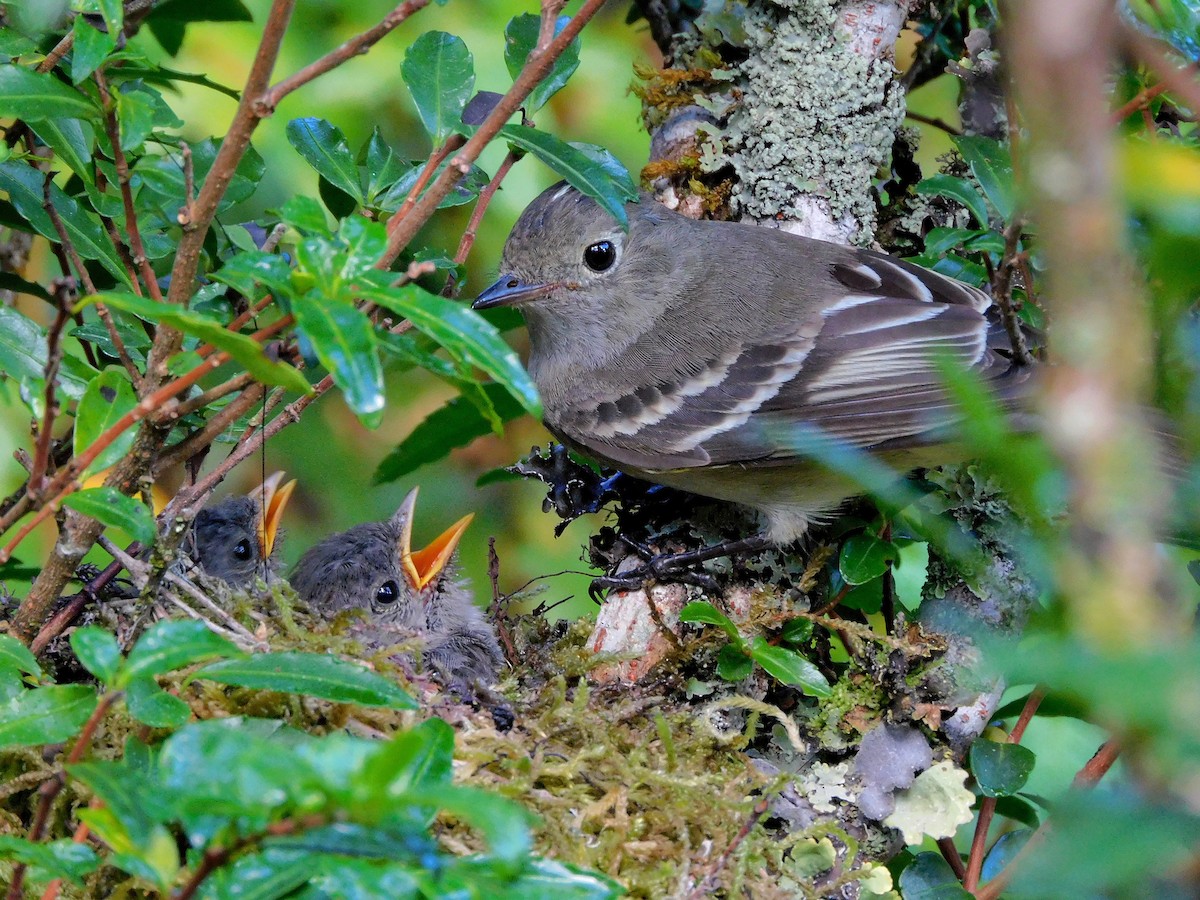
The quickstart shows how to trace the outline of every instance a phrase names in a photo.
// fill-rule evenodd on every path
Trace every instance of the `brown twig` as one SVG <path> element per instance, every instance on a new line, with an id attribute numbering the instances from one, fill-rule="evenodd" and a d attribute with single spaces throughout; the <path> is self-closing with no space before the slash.
<path id="1" fill-rule="evenodd" d="M 1165 83 L 1159 83 L 1143 89 L 1127 102 L 1113 112 L 1112 121 L 1114 125 L 1119 124 L 1131 115 L 1147 108 L 1152 100 L 1169 89 Z"/>
<path id="2" fill-rule="evenodd" d="M 964 889 L 971 892 L 975 891 L 978 886 L 987 847 L 987 837 L 995 812 L 997 801 L 995 797 L 985 796 L 981 802 L 965 872 L 960 874 Z M 1017 722 L 1008 737 L 1008 743 L 1019 744 L 1025 730 L 1043 699 L 1044 693 L 1036 688 L 1027 698 Z"/>
<path id="3" fill-rule="evenodd" d="M 487 185 L 481 190 L 470 218 L 461 238 L 453 261 L 459 265 L 464 264 L 477 236 L 479 226 L 488 207 L 500 185 L 520 156 L 510 150 Z M 450 274 L 442 294 L 448 297 L 453 294 L 455 284 L 454 275 Z"/>
<path id="4" fill-rule="evenodd" d="M 351 38 L 338 47 L 271 87 L 259 101 L 269 114 L 274 111 L 280 101 L 295 90 L 356 56 L 366 54 L 372 46 L 401 24 L 415 12 L 428 5 L 431 0 L 408 0 L 393 9 L 375 26 Z"/>
<path id="5" fill-rule="evenodd" d="M 992 296 L 998 307 L 1012 348 L 1014 362 L 1023 366 L 1032 364 L 1033 360 L 1029 352 L 1019 318 L 1013 302 L 1012 287 L 1013 275 L 1017 268 L 1017 260 L 1020 255 L 1018 248 L 1024 225 L 1024 218 L 1019 214 L 1015 214 L 1004 231 L 1005 244 L 1003 254 L 999 265 L 993 275 L 991 284 Z"/>
<path id="6" fill-rule="evenodd" d="M 1039 826 L 1004 869 L 994 878 L 973 893 L 978 900 L 998 900 L 1019 867 L 1048 836 L 1051 827 L 1049 818 Z M 1111 767 L 1119 755 L 1119 747 L 1115 741 L 1110 740 L 1101 746 L 1085 766 L 1078 772 L 1073 780 L 1073 787 L 1078 788 L 1092 787 Z"/>
<path id="7" fill-rule="evenodd" d="M 155 463 L 154 473 L 165 471 L 175 464 L 183 462 L 210 446 L 216 438 L 260 401 L 266 388 L 258 383 L 254 383 L 244 389 L 243 393 L 228 404 L 199 429 L 165 450 Z"/>
<path id="8" fill-rule="evenodd" d="M 412 239 L 462 177 L 461 166 L 468 166 L 477 159 L 485 146 L 498 134 L 500 129 L 521 106 L 530 93 L 544 78 L 555 61 L 602 6 L 606 0 L 584 0 L 580 9 L 542 53 L 532 53 L 508 92 L 503 96 L 454 158 L 406 215 L 395 222 L 389 221 L 388 246 L 377 264 L 377 268 L 387 268 Z"/>
<path id="9" fill-rule="evenodd" d="M 400 223 L 409 213 L 439 167 L 449 155 L 462 147 L 467 140 L 460 135 L 454 134 L 447 138 L 444 143 L 432 151 L 416 180 L 398 209 L 388 221 L 389 230 Z"/>
<path id="10" fill-rule="evenodd" d="M 951 135 L 963 135 L 962 129 L 944 121 L 942 119 L 928 116 L 906 109 L 904 117 L 939 129 Z"/>
<path id="11" fill-rule="evenodd" d="M 79 762 L 91 741 L 97 727 L 111 705 L 123 695 L 121 691 L 102 693 L 93 712 L 84 725 L 67 758 L 66 766 Z M 38 842 L 44 836 L 52 804 L 65 785 L 65 774 L 60 772 L 45 782 L 39 790 L 39 803 L 28 837 L 29 842 Z M 23 886 L 26 864 L 18 862 L 13 868 L 11 885 L 7 896 L 8 900 L 21 900 L 24 894 Z"/>
<path id="12" fill-rule="evenodd" d="M 118 561 L 114 560 L 95 578 L 84 585 L 79 593 L 74 597 L 48 621 L 44 624 L 30 644 L 30 650 L 36 656 L 40 655 L 50 641 L 62 633 L 88 603 L 99 600 L 99 594 L 125 567 Z M 136 556 L 142 548 L 140 543 L 134 542 L 126 548 L 125 553 L 131 556 Z"/>
<path id="13" fill-rule="evenodd" d="M 936 844 L 941 854 L 954 872 L 956 877 L 961 881 L 965 879 L 966 871 L 961 855 L 956 847 L 952 838 L 946 837 L 937 839 Z"/>
<path id="14" fill-rule="evenodd" d="M 1136 56 L 1157 75 L 1164 89 L 1176 95 L 1195 113 L 1200 113 L 1200 84 L 1195 77 L 1199 67 L 1195 61 L 1180 67 L 1161 43 L 1126 21 L 1120 20 L 1121 37 L 1132 52 Z"/>
<path id="15" fill-rule="evenodd" d="M 43 371 L 44 384 L 43 419 L 39 427 L 34 456 L 28 480 L 29 490 L 37 496 L 42 491 L 49 462 L 54 422 L 59 411 L 56 382 L 63 355 L 61 339 L 63 330 L 69 319 L 71 287 L 69 281 L 60 282 L 55 292 L 56 316 L 47 333 L 47 358 Z M 45 204 L 50 207 L 49 180 L 47 176 L 45 195 Z"/>
<path id="16" fill-rule="evenodd" d="M 739 830 L 705 876 L 687 896 L 689 900 L 702 900 L 713 895 L 718 886 L 717 878 L 727 866 L 732 856 L 753 830 L 770 806 L 769 799 L 764 795 L 756 803 L 749 816 L 743 823 Z"/>

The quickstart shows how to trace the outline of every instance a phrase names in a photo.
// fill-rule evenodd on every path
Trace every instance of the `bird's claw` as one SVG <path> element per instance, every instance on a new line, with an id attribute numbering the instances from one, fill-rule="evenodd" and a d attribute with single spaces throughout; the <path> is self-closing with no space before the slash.
<path id="1" fill-rule="evenodd" d="M 644 589 L 660 583 L 671 582 L 694 585 L 712 594 L 720 590 L 717 579 L 705 572 L 690 568 L 691 561 L 686 554 L 651 555 L 645 548 L 630 542 L 630 546 L 646 561 L 643 565 L 619 575 L 605 575 L 593 579 L 589 587 L 589 595 L 598 603 L 604 591 L 634 591 Z"/>

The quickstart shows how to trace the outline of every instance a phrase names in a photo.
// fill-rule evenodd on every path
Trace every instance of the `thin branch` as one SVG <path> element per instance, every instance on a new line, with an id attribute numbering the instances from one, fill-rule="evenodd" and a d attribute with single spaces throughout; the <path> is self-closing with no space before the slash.
<path id="1" fill-rule="evenodd" d="M 80 592 L 76 595 L 48 621 L 44 624 L 30 644 L 30 650 L 36 656 L 40 655 L 50 641 L 61 634 L 89 602 L 99 601 L 99 594 L 125 567 L 118 561 L 114 560 L 95 578 L 83 586 Z M 135 556 L 143 549 L 138 542 L 134 542 L 125 549 L 126 555 Z"/>
<path id="2" fill-rule="evenodd" d="M 98 68 L 93 76 L 99 90 L 103 109 L 105 130 L 110 143 L 125 215 L 125 227 L 134 265 L 140 273 L 146 290 L 155 301 L 162 302 L 163 298 L 156 276 L 149 262 L 141 236 L 130 181 L 130 172 L 125 154 L 121 148 L 119 128 L 114 106 L 105 77 Z"/>
<path id="3" fill-rule="evenodd" d="M 57 378 L 63 355 L 61 339 L 63 330 L 69 319 L 71 286 L 65 281 L 59 284 L 54 294 L 56 305 L 56 316 L 47 333 L 47 358 L 43 371 L 44 384 L 43 419 L 38 430 L 35 452 L 28 480 L 29 490 L 36 494 L 41 493 L 49 463 L 54 422 L 60 409 L 57 394 Z M 47 176 L 45 194 L 47 207 L 51 207 L 49 193 L 49 178 Z"/>
<path id="4" fill-rule="evenodd" d="M 972 893 L 978 887 L 987 846 L 987 838 L 998 800 L 994 797 L 984 797 L 981 803 L 965 872 L 960 874 L 964 889 Z M 1027 698 L 1017 722 L 1008 738 L 1008 743 L 1019 744 L 1025 730 L 1043 699 L 1044 693 L 1036 688 Z"/>
<path id="5" fill-rule="evenodd" d="M 44 836 L 53 802 L 65 785 L 65 774 L 60 772 L 44 783 L 39 790 L 40 800 L 28 837 L 29 842 L 38 842 Z M 87 748 L 99 724 L 113 702 L 122 696 L 122 692 L 116 691 L 102 694 L 93 712 L 84 725 L 66 760 L 66 766 L 79 762 Z M 20 900 L 24 895 L 23 886 L 26 864 L 18 862 L 13 868 L 11 885 L 7 896 L 8 900 Z"/>
<path id="6" fill-rule="evenodd" d="M 1156 41 L 1128 22 L 1120 19 L 1121 36 L 1133 53 L 1149 68 L 1155 72 L 1165 89 L 1176 95 L 1195 113 L 1200 113 L 1200 83 L 1195 78 L 1199 65 L 1194 62 L 1180 67 L 1160 42 Z"/>
<path id="7" fill-rule="evenodd" d="M 959 136 L 963 134 L 962 129 L 944 121 L 939 118 L 927 116 L 913 111 L 910 109 L 905 109 L 905 118 L 925 124 L 939 129 L 951 135 Z"/>
<path id="8" fill-rule="evenodd" d="M 254 382 L 254 376 L 248 372 L 243 372 L 187 400 L 177 401 L 175 406 L 163 411 L 165 416 L 176 420 L 200 409 L 228 395 L 242 390 Z"/>
<path id="9" fill-rule="evenodd" d="M 604 4 L 605 0 L 585 0 L 580 9 L 542 53 L 532 53 L 510 89 L 500 100 L 451 162 L 407 214 L 397 222 L 389 221 L 388 246 L 376 267 L 387 268 L 413 239 L 418 231 L 462 177 L 462 167 L 472 164 L 505 123 L 521 106 L 532 91 L 548 73 L 554 62 Z"/>
<path id="10" fill-rule="evenodd" d="M 201 428 L 164 450 L 154 466 L 154 473 L 163 471 L 178 463 L 184 462 L 211 445 L 214 440 L 261 400 L 265 389 L 262 384 L 255 383 L 248 387 L 241 394 L 215 415 Z"/>
<path id="11" fill-rule="evenodd" d="M 1112 121 L 1114 125 L 1119 124 L 1133 114 L 1146 109 L 1153 99 L 1168 90 L 1168 86 L 1163 81 L 1157 84 L 1143 89 L 1126 103 L 1114 111 L 1112 115 Z M 1195 69 L 1194 65 L 1188 68 Z"/>
<path id="12" fill-rule="evenodd" d="M 998 900 L 1019 867 L 1047 837 L 1051 826 L 1048 818 L 1035 831 L 1008 864 L 997 876 L 975 891 L 976 900 Z M 1119 747 L 1115 741 L 1111 740 L 1101 746 L 1089 761 L 1076 775 L 1072 782 L 1074 788 L 1088 788 L 1094 785 L 1114 764 L 1119 754 Z"/>
<path id="13" fill-rule="evenodd" d="M 520 157 L 510 149 L 495 174 L 480 192 L 470 218 L 461 238 L 453 261 L 459 265 L 464 264 L 477 236 L 479 226 L 488 207 L 503 180 Z M 442 296 L 451 296 L 455 285 L 454 276 L 449 275 Z"/>
<path id="14" fill-rule="evenodd" d="M 998 307 L 1012 348 L 1014 362 L 1023 366 L 1031 365 L 1033 360 L 1029 352 L 1019 318 L 1013 302 L 1012 287 L 1013 275 L 1017 268 L 1017 259 L 1020 254 L 1018 247 L 1024 224 L 1023 216 L 1015 213 L 1004 232 L 1005 245 L 1000 263 L 992 278 L 992 296 Z"/>
<path id="15" fill-rule="evenodd" d="M 270 88 L 259 101 L 268 115 L 274 111 L 280 101 L 290 93 L 356 56 L 366 54 L 376 43 L 401 24 L 415 12 L 428 5 L 431 0 L 407 0 L 393 9 L 378 24 L 348 40 L 338 47 Z"/>

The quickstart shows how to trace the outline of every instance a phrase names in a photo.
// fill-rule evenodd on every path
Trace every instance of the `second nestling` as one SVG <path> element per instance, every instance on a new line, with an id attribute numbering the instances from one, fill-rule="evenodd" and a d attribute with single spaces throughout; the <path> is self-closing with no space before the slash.
<path id="1" fill-rule="evenodd" d="M 424 639 L 424 660 L 449 685 L 484 686 L 496 683 L 503 658 L 496 637 L 458 573 L 456 548 L 472 516 L 463 517 L 422 550 L 411 549 L 413 515 L 417 494 L 416 488 L 408 494 L 394 515 L 386 521 L 361 524 L 329 537 L 306 552 L 290 576 L 291 585 L 315 612 L 330 617 L 343 610 L 362 610 L 367 616 L 367 627 L 359 627 L 354 634 L 367 646 L 378 648 L 398 643 L 405 636 L 414 635 Z"/>

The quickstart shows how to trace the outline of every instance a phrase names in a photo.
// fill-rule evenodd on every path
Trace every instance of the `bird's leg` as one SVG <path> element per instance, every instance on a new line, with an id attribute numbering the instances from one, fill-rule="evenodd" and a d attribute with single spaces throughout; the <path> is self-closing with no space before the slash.
<path id="1" fill-rule="evenodd" d="M 712 559 L 758 553 L 776 545 L 764 532 L 744 538 L 724 541 L 700 549 L 672 554 L 645 555 L 645 548 L 639 548 L 635 543 L 626 541 L 646 560 L 645 564 L 622 575 L 603 576 L 593 579 L 589 592 L 594 596 L 605 589 L 625 591 L 640 589 L 664 581 L 672 581 L 696 585 L 710 591 L 716 591 L 718 587 L 716 580 L 706 573 L 692 571 L 692 567 Z"/>

